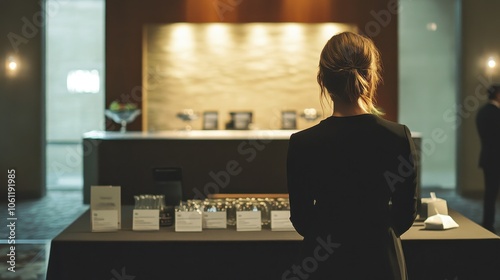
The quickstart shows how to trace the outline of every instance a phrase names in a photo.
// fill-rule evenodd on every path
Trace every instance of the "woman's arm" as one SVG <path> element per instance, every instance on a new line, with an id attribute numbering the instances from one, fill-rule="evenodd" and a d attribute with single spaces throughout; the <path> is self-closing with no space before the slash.
<path id="1" fill-rule="evenodd" d="M 312 219 L 312 215 L 314 204 L 314 200 L 310 189 L 308 188 L 306 176 L 307 173 L 303 148 L 297 143 L 297 139 L 292 135 L 289 142 L 287 161 L 287 181 L 290 203 L 291 221 L 296 230 L 300 235 L 305 236 L 308 230 Z"/>
<path id="2" fill-rule="evenodd" d="M 405 125 L 404 128 L 407 140 L 407 147 L 406 151 L 402 151 L 402 155 L 399 159 L 399 163 L 398 170 L 400 178 L 402 178 L 402 181 L 395 185 L 392 191 L 392 203 L 391 212 L 393 228 L 397 236 L 399 236 L 409 229 L 412 225 L 416 217 L 417 207 L 417 201 L 418 197 L 417 192 L 417 177 L 418 171 L 417 160 L 418 155 L 410 132 Z"/>

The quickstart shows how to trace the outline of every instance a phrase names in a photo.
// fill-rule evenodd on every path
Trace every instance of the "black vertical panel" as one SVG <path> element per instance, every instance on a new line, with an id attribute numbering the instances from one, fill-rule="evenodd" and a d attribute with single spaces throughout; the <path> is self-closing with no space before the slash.
<path id="1" fill-rule="evenodd" d="M 44 30 L 46 13 L 42 7 L 45 1 L 33 0 L 1 0 L 0 5 L 0 130 L 0 170 L 2 181 L 6 182 L 7 174 L 7 169 L 16 169 L 16 193 L 18 199 L 28 197 L 42 197 L 45 193 L 45 117 L 44 68 L 43 64 L 44 50 Z M 9 56 L 14 57 L 19 64 L 15 74 L 6 70 L 6 61 Z"/>

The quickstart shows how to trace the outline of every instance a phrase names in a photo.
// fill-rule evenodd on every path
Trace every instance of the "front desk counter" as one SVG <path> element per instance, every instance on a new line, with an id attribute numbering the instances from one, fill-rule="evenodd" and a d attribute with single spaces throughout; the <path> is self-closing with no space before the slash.
<path id="1" fill-rule="evenodd" d="M 93 131 L 84 134 L 82 146 L 83 150 L 83 196 L 85 205 L 90 203 L 90 189 L 92 185 L 114 185 L 121 186 L 122 205 L 134 205 L 133 196 L 141 194 L 166 194 L 165 185 L 171 183 L 178 184 L 183 200 L 195 198 L 201 199 L 215 193 L 238 194 L 277 193 L 286 193 L 286 158 L 289 139 L 294 130 L 194 130 L 186 131 L 133 132 Z M 177 170 L 174 174 L 157 172 L 162 170 Z"/>
<path id="2" fill-rule="evenodd" d="M 125 206 L 123 210 L 122 229 L 116 232 L 98 233 L 91 233 L 89 212 L 86 212 L 52 241 L 47 278 L 51 280 L 82 279 L 88 280 L 131 279 L 137 280 L 148 279 L 229 279 L 233 280 L 248 279 L 258 280 L 287 279 L 300 279 L 291 277 L 282 277 L 283 273 L 291 268 L 291 264 L 300 246 L 301 236 L 294 232 L 278 232 L 267 229 L 255 232 L 237 232 L 234 228 L 188 233 L 176 233 L 173 227 L 162 228 L 158 231 L 144 232 L 132 231 L 131 219 L 132 207 Z M 500 238 L 484 229 L 455 211 L 450 210 L 450 215 L 461 227 L 443 231 L 435 231 L 423 230 L 422 223 L 417 223 L 401 237 L 405 253 L 410 280 L 461 280 L 470 279 L 479 280 L 500 279 Z"/>

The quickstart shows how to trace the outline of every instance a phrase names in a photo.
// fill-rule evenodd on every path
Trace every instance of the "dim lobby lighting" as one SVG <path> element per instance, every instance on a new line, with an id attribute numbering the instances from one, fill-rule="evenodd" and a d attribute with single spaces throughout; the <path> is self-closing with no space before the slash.
<path id="1" fill-rule="evenodd" d="M 428 23 L 426 27 L 427 27 L 427 30 L 432 31 L 436 31 L 438 26 L 437 25 L 437 24 L 433 22 L 429 22 L 431 23 Z"/>
<path id="2" fill-rule="evenodd" d="M 495 68 L 496 66 L 496 62 L 494 58 L 490 57 L 488 60 L 487 64 L 489 68 Z"/>
<path id="3" fill-rule="evenodd" d="M 13 71 L 17 69 L 17 63 L 15 61 L 11 61 L 10 63 L 9 61 L 8 68 Z"/>
<path id="4" fill-rule="evenodd" d="M 186 52 L 187 50 L 189 55 L 189 51 L 193 49 L 195 40 L 194 36 L 195 28 L 191 25 L 187 23 L 177 23 L 172 25 L 173 31 L 172 29 L 170 41 L 171 43 L 172 51 Z"/>
<path id="5" fill-rule="evenodd" d="M 14 57 L 13 56 L 9 56 L 7 59 L 6 64 L 6 68 L 8 72 L 12 74 L 13 73 L 18 69 L 18 63 Z"/>

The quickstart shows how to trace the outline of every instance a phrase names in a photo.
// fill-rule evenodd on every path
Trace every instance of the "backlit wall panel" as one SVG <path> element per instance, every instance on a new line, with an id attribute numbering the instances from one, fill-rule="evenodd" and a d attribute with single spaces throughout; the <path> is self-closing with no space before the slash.
<path id="1" fill-rule="evenodd" d="M 149 131 L 178 129 L 184 126 L 183 122 L 176 118 L 176 114 L 184 109 L 192 109 L 201 115 L 203 111 L 219 111 L 219 129 L 224 129 L 224 125 L 229 119 L 229 111 L 252 111 L 254 116 L 254 128 L 263 129 L 279 129 L 281 125 L 281 110 L 296 110 L 299 114 L 306 108 L 313 107 L 322 112 L 319 100 L 319 88 L 316 82 L 316 77 L 319 55 L 325 43 L 332 35 L 344 31 L 356 31 L 356 27 L 351 25 L 328 23 L 313 24 L 291 23 L 245 23 L 237 24 L 215 23 L 175 23 L 159 25 L 149 25 L 145 27 L 143 73 L 145 91 L 147 127 Z M 201 129 L 202 123 L 200 119 L 192 123 L 193 129 Z M 298 127 L 303 128 L 312 125 L 299 118 Z M 325 105 L 324 115 L 331 115 L 331 109 Z"/>

